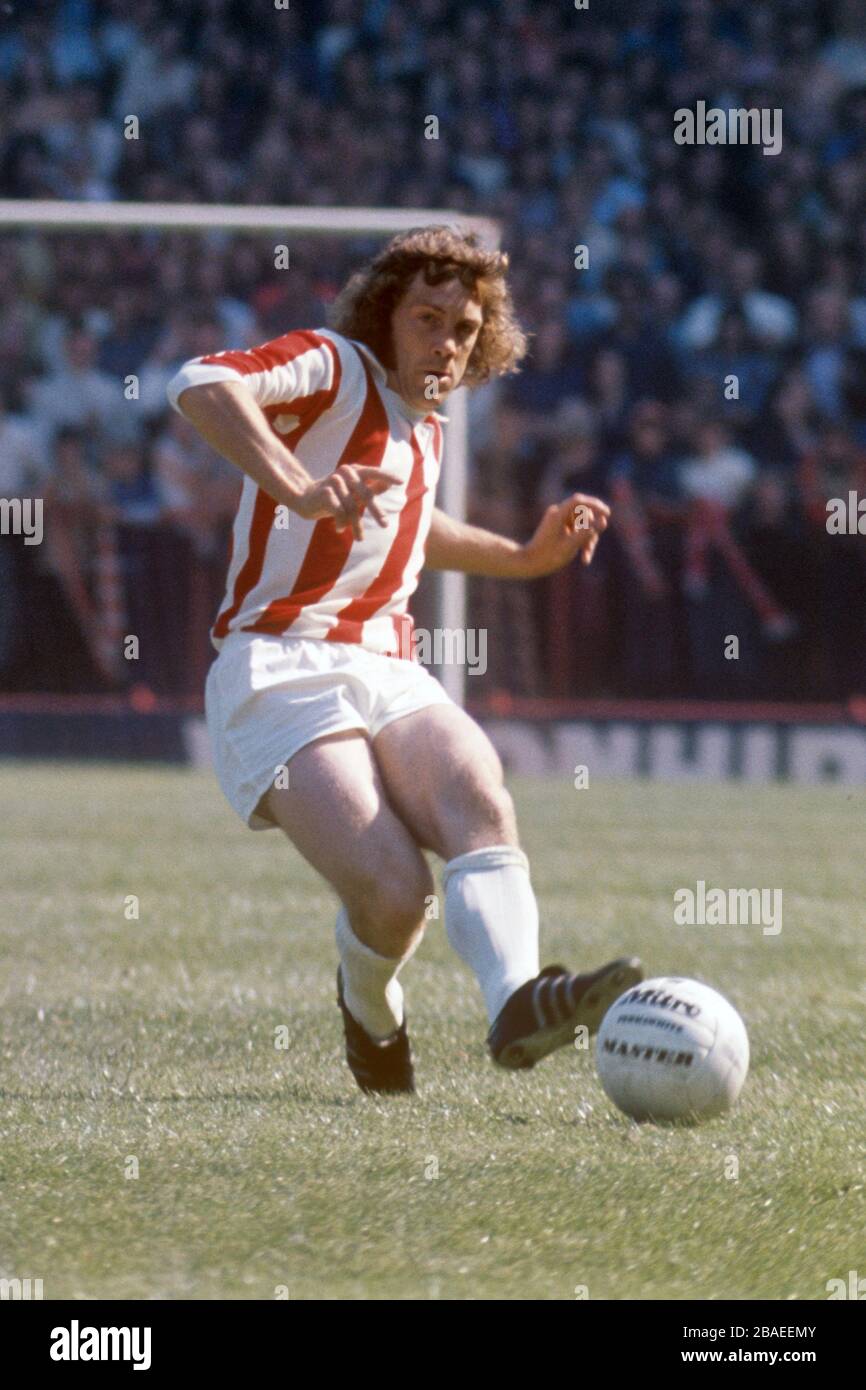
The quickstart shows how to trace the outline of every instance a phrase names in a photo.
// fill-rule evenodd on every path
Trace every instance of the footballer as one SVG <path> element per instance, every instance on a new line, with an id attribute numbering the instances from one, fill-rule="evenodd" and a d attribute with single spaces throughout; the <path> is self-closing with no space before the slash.
<path id="1" fill-rule="evenodd" d="M 437 226 L 400 234 L 351 278 L 334 303 L 329 328 L 298 330 L 249 351 L 226 351 L 188 361 L 168 385 L 169 399 L 208 443 L 246 475 L 233 529 L 225 599 L 210 635 L 218 652 L 206 682 L 206 715 L 218 779 L 229 802 L 252 830 L 278 828 L 336 892 L 337 991 L 349 1068 L 365 1092 L 412 1092 L 414 1079 L 400 974 L 421 941 L 433 881 L 424 849 L 444 860 L 444 921 L 449 943 L 477 977 L 489 1021 L 488 1045 L 494 1061 L 505 1068 L 527 1068 L 573 1039 L 580 1025 L 594 1033 L 613 1000 L 643 977 L 639 960 L 624 957 L 588 973 L 573 974 L 558 964 L 539 969 L 538 909 L 500 761 L 486 734 L 413 656 L 409 602 L 423 566 L 506 579 L 546 576 L 578 558 L 589 565 L 610 512 L 603 500 L 576 493 L 549 507 L 525 544 L 447 516 L 434 505 L 446 417 L 437 409 L 461 383 L 472 389 L 516 369 L 527 348 L 506 284 L 507 255 L 485 249 L 475 235 Z"/>

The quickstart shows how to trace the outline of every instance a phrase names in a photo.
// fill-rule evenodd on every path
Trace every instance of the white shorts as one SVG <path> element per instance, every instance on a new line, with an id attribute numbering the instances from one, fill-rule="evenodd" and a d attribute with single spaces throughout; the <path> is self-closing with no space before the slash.
<path id="1" fill-rule="evenodd" d="M 208 673 L 205 695 L 207 726 L 218 780 L 227 800 L 252 830 L 275 829 L 273 822 L 254 813 L 259 800 L 274 782 L 275 774 L 304 746 L 324 736 L 348 729 L 361 729 L 372 739 L 391 721 L 434 704 L 455 704 L 442 686 L 419 662 L 377 654 L 355 644 L 296 637 L 266 637 L 238 630 L 228 635 Z"/>

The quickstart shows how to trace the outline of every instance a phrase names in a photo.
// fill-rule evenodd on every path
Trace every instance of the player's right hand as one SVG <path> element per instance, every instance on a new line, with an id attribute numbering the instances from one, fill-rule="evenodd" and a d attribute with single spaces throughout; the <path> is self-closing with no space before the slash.
<path id="1" fill-rule="evenodd" d="M 310 486 L 295 503 L 294 510 L 303 517 L 314 520 L 326 517 L 333 518 L 337 531 L 351 525 L 355 539 L 363 539 L 363 512 L 366 507 L 379 525 L 385 526 L 387 522 L 376 502 L 376 496 L 392 485 L 399 484 L 402 480 L 376 466 L 344 464 L 321 481 Z"/>

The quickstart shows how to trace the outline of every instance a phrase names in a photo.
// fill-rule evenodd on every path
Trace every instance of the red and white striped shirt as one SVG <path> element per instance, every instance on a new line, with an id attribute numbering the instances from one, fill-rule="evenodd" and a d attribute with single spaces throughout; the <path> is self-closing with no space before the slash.
<path id="1" fill-rule="evenodd" d="M 225 380 L 240 380 L 251 392 L 276 433 L 317 482 L 344 463 L 379 466 L 402 480 L 376 497 L 386 525 L 366 516 L 363 541 L 356 540 L 348 527 L 338 532 L 332 518 L 309 521 L 281 507 L 247 475 L 233 528 L 225 599 L 210 635 L 217 650 L 229 632 L 239 630 L 356 643 L 382 654 L 412 657 L 412 621 L 407 612 L 408 601 L 417 586 L 431 521 L 442 455 L 442 413 L 415 410 L 386 385 L 386 370 L 367 346 L 325 329 L 294 331 L 250 351 L 229 351 L 190 360 L 170 381 L 167 395 L 177 410 L 179 394 L 192 385 Z"/>

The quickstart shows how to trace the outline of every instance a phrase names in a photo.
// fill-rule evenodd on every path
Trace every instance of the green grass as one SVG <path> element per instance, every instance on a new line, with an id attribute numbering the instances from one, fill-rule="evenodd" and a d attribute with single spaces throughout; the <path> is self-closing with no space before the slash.
<path id="1" fill-rule="evenodd" d="M 587 1053 L 561 1052 L 527 1075 L 501 1073 L 486 1058 L 480 994 L 435 921 L 405 977 L 420 1094 L 380 1102 L 360 1095 L 344 1065 L 334 991 L 333 903 L 328 891 L 277 834 L 252 835 L 227 810 L 210 775 L 185 771 L 5 763 L 0 769 L 4 885 L 0 915 L 0 1276 L 42 1278 L 46 1298 L 271 1298 L 282 1284 L 293 1299 L 572 1299 L 581 1284 L 593 1299 L 825 1299 L 827 1279 L 866 1271 L 864 1044 L 864 901 L 866 894 L 864 796 L 858 789 L 611 784 L 587 789 L 524 779 L 513 786 L 542 913 L 543 959 L 587 966 L 622 951 L 638 951 L 652 973 L 695 974 L 722 989 L 743 1012 L 752 1038 L 752 1070 L 735 1113 L 695 1129 L 635 1126 L 609 1105 Z M 784 930 L 767 938 L 756 928 L 674 926 L 673 891 L 702 878 L 712 885 L 783 888 Z M 125 920 L 124 900 L 139 897 L 139 920 Z M 273 1046 L 278 1026 L 288 1027 L 288 1050 Z M 731 1155 L 739 1159 L 739 1180 L 724 1176 Z"/>

